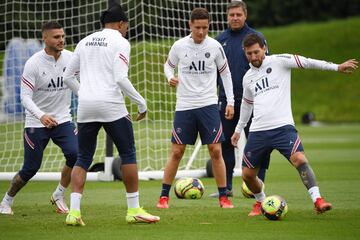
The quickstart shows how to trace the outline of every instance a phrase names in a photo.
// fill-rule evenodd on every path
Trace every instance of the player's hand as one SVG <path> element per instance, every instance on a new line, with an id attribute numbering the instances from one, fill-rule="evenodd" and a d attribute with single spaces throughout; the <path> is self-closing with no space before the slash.
<path id="1" fill-rule="evenodd" d="M 169 81 L 168 80 L 170 86 L 175 88 L 178 84 L 179 83 L 179 79 L 176 77 L 171 78 Z"/>
<path id="2" fill-rule="evenodd" d="M 234 106 L 228 105 L 227 104 L 225 111 L 225 117 L 228 121 L 229 120 L 233 119 L 234 115 Z"/>
<path id="3" fill-rule="evenodd" d="M 49 115 L 45 114 L 40 118 L 41 123 L 47 128 L 52 128 L 57 126 L 58 125 L 58 121 L 57 123 L 56 119 Z"/>
<path id="4" fill-rule="evenodd" d="M 237 147 L 238 142 L 240 138 L 240 133 L 234 132 L 231 138 L 231 142 L 234 147 Z"/>
<path id="5" fill-rule="evenodd" d="M 139 121 L 145 118 L 147 111 L 146 111 L 142 113 L 138 113 L 136 120 L 137 121 Z"/>
<path id="6" fill-rule="evenodd" d="M 343 63 L 338 66 L 338 71 L 344 73 L 351 73 L 357 69 L 358 67 L 358 61 L 355 60 L 357 59 L 351 59 L 347 60 L 347 61 Z"/>

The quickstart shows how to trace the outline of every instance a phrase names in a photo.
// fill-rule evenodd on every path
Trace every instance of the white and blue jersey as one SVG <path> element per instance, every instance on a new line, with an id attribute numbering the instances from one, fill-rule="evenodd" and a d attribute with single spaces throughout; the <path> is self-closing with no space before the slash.
<path id="1" fill-rule="evenodd" d="M 19 173 L 22 180 L 27 181 L 33 177 L 39 169 L 41 165 L 44 151 L 50 139 L 61 148 L 66 160 L 66 165 L 72 168 L 76 160 L 78 151 L 77 136 L 77 131 L 74 125 L 71 121 L 70 109 L 71 97 L 71 90 L 63 83 L 63 77 L 66 65 L 71 59 L 72 52 L 64 49 L 57 60 L 51 55 L 48 55 L 45 50 L 41 50 L 28 59 L 25 65 L 21 80 L 21 97 L 22 103 L 25 109 L 24 150 L 24 163 Z M 52 128 L 47 128 L 41 123 L 40 119 L 45 113 L 55 118 L 59 125 Z"/>
<path id="2" fill-rule="evenodd" d="M 245 126 L 249 119 L 253 109 L 253 117 L 248 140 L 244 150 L 243 161 L 243 165 L 249 168 L 253 168 L 259 165 L 262 167 L 267 167 L 272 150 L 276 149 L 288 159 L 296 152 L 303 151 L 301 141 L 294 126 L 291 105 L 291 69 L 296 68 L 302 68 L 338 71 L 338 65 L 329 62 L 307 58 L 301 56 L 288 54 L 265 56 L 260 67 L 256 67 L 250 64 L 251 67 L 244 77 L 243 85 L 244 89 L 239 122 L 234 132 L 240 133 Z"/>
<path id="3" fill-rule="evenodd" d="M 59 124 L 69 121 L 71 121 L 70 109 L 71 97 L 71 90 L 64 84 L 63 79 L 64 72 L 67 64 L 70 60 L 73 53 L 67 50 L 63 50 L 57 60 L 52 56 L 47 54 L 45 50 L 41 50 L 28 59 L 25 65 L 21 80 L 21 97 L 22 103 L 25 108 L 25 128 L 30 127 L 45 127 L 40 121 L 40 118 L 45 114 L 50 115 L 56 119 Z"/>
<path id="4" fill-rule="evenodd" d="M 243 94 L 243 98 L 241 106 L 240 119 L 235 131 L 240 132 L 245 126 L 251 115 L 252 109 L 254 114 L 250 128 L 250 132 L 268 130 L 287 125 L 294 125 L 291 106 L 291 69 L 296 68 L 302 68 L 337 71 L 338 65 L 329 62 L 307 58 L 301 56 L 288 54 L 275 55 L 265 56 L 264 60 L 259 68 L 255 67 L 250 64 L 251 67 L 244 77 L 243 83 L 244 89 Z"/>
<path id="5" fill-rule="evenodd" d="M 176 95 L 177 99 L 176 106 L 176 111 L 180 111 L 194 109 L 216 104 L 218 100 L 217 91 L 217 72 L 219 71 L 224 85 L 228 104 L 233 106 L 234 105 L 232 84 L 231 75 L 228 65 L 227 60 L 222 47 L 216 40 L 208 36 L 199 44 L 195 43 L 190 35 L 175 42 L 171 48 L 166 62 L 164 66 L 164 71 L 168 80 L 174 77 L 174 72 L 177 67 L 178 71 L 178 75 L 179 83 L 176 89 Z"/>

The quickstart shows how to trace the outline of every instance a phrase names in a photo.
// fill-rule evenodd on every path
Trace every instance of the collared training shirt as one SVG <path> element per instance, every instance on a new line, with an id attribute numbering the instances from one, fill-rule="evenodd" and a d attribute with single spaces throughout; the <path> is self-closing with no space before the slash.
<path id="1" fill-rule="evenodd" d="M 55 118 L 59 124 L 66 122 L 71 120 L 70 110 L 71 98 L 71 90 L 63 83 L 63 76 L 67 63 L 71 60 L 72 52 L 65 50 L 62 51 L 60 56 L 56 62 L 53 56 L 47 54 L 45 50 L 41 50 L 29 58 L 25 64 L 23 73 L 21 79 L 21 97 L 22 103 L 25 108 L 25 127 L 45 127 L 40 121 L 40 119 L 45 113 Z"/>
<path id="2" fill-rule="evenodd" d="M 291 68 L 301 68 L 338 71 L 338 65 L 329 62 L 307 58 L 297 55 L 281 54 L 277 55 L 266 56 L 259 68 L 255 67 L 250 64 L 250 68 L 245 75 L 243 84 L 244 89 L 240 115 L 240 119 L 235 131 L 238 132 L 247 124 L 252 108 L 254 112 L 250 132 L 257 131 L 269 130 L 286 125 L 294 125 L 291 106 Z"/>
<path id="3" fill-rule="evenodd" d="M 231 74 L 228 65 L 227 60 L 222 47 L 219 42 L 212 38 L 207 36 L 200 44 L 196 44 L 190 35 L 175 42 L 171 48 L 166 62 L 164 66 L 164 71 L 168 80 L 174 76 L 174 71 L 177 66 L 179 83 L 176 90 L 176 95 L 177 99 L 176 104 L 176 111 L 180 111 L 194 109 L 214 104 L 217 104 L 218 99 L 217 92 L 217 71 L 221 74 L 229 106 L 234 104 Z"/>

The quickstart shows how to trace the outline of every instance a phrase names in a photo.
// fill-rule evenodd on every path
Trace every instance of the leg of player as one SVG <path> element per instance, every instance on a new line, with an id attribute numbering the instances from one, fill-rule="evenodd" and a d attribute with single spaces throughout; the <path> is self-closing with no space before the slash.
<path id="1" fill-rule="evenodd" d="M 292 155 L 291 154 L 290 160 L 291 162 L 298 171 L 301 179 L 303 183 L 307 189 L 314 204 L 315 210 L 318 213 L 322 213 L 331 209 L 332 205 L 324 200 L 321 196 L 320 193 L 318 185 L 317 187 L 316 179 L 315 175 L 304 154 L 303 152 L 297 152 Z"/>
<path id="2" fill-rule="evenodd" d="M 86 179 L 86 170 L 82 167 L 78 166 L 74 166 L 71 175 L 71 182 L 72 192 L 70 196 L 71 201 L 70 202 L 70 210 L 66 218 L 66 224 L 72 226 L 85 226 L 85 224 L 82 219 L 81 217 L 80 204 L 84 187 Z"/>
<path id="3" fill-rule="evenodd" d="M 157 208 L 169 208 L 168 201 L 169 203 L 169 194 L 171 187 L 173 181 L 176 175 L 178 168 L 180 162 L 182 158 L 186 148 L 186 144 L 180 144 L 172 143 L 171 153 L 170 154 L 167 162 L 165 166 L 164 175 L 162 185 L 162 189 L 161 193 L 160 198 L 157 204 Z"/>
<path id="4" fill-rule="evenodd" d="M 1 203 L 0 204 L 0 214 L 4 214 L 13 215 L 13 212 L 11 208 L 13 204 L 14 198 L 17 193 L 21 189 L 25 186 L 27 182 L 25 182 L 20 176 L 18 172 L 13 178 L 11 182 L 9 190 L 6 192 L 4 197 Z"/>
<path id="5" fill-rule="evenodd" d="M 43 155 L 43 151 L 47 144 L 49 140 L 46 129 L 42 128 L 35 129 L 31 128 L 25 128 L 24 133 L 24 161 L 23 165 L 21 169 L 13 178 L 11 182 L 10 187 L 0 204 L 0 214 L 13 214 L 12 207 L 15 196 L 37 172 L 41 165 Z"/>
<path id="6" fill-rule="evenodd" d="M 262 184 L 258 177 L 257 177 L 259 169 L 257 166 L 257 168 L 253 168 L 243 167 L 242 174 L 243 181 L 245 182 L 248 187 L 254 194 L 256 202 L 254 203 L 252 211 L 247 215 L 250 216 L 256 216 L 261 215 L 261 203 L 265 198 L 266 197 L 264 192 L 263 191 Z"/>
<path id="7" fill-rule="evenodd" d="M 219 201 L 220 207 L 225 208 L 232 208 L 234 207 L 231 202 L 228 198 L 226 194 L 226 175 L 225 164 L 222 155 L 221 147 L 221 143 L 215 143 L 213 144 L 208 144 L 208 148 L 212 163 L 212 166 L 215 180 L 218 187 L 219 197 Z"/>
<path id="8" fill-rule="evenodd" d="M 61 173 L 61 178 L 59 183 L 52 195 L 50 200 L 52 204 L 56 206 L 56 212 L 59 213 L 63 214 L 67 214 L 69 211 L 67 204 L 66 204 L 64 195 L 67 187 L 69 186 L 71 179 L 71 174 L 72 168 L 71 168 L 66 165 L 65 165 Z"/>
<path id="9" fill-rule="evenodd" d="M 138 171 L 136 157 L 136 153 L 135 142 L 133 132 L 132 123 L 129 117 L 124 117 L 112 122 L 104 123 L 103 126 L 106 132 L 112 139 L 118 151 L 119 155 L 121 159 L 121 164 L 122 179 L 126 189 L 127 207 L 128 207 L 127 212 L 125 219 L 128 223 L 154 223 L 159 221 L 161 217 L 155 216 L 150 214 L 140 207 L 139 201 L 138 178 Z"/>
<path id="10" fill-rule="evenodd" d="M 81 216 L 80 204 L 86 179 L 86 173 L 92 162 L 94 154 L 96 149 L 97 137 L 99 131 L 102 126 L 102 123 L 94 122 L 90 122 L 88 123 L 78 123 L 78 145 L 79 151 L 78 155 L 77 160 L 73 168 L 71 175 L 71 184 L 72 192 L 70 196 L 70 209 L 69 213 L 66 218 L 66 224 L 72 226 L 85 226 Z"/>
<path id="11" fill-rule="evenodd" d="M 69 186 L 71 179 L 71 172 L 74 165 L 77 159 L 78 151 L 78 143 L 77 130 L 72 122 L 65 122 L 52 129 L 51 134 L 51 138 L 55 144 L 61 148 L 65 158 L 66 162 L 61 173 L 61 178 L 59 183 L 57 187 L 53 193 L 51 197 L 51 203 L 56 206 L 56 212 L 64 214 L 67 214 L 69 211 L 68 207 L 65 201 L 65 196 L 64 196 L 66 188 Z"/>

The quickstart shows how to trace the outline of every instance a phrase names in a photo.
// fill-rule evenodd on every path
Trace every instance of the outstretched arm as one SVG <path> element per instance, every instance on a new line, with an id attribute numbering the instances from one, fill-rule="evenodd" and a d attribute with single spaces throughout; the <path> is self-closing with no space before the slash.
<path id="1" fill-rule="evenodd" d="M 355 60 L 357 59 L 350 59 L 341 64 L 339 64 L 338 69 L 339 72 L 346 73 L 350 74 L 358 68 L 358 61 Z"/>

